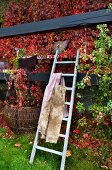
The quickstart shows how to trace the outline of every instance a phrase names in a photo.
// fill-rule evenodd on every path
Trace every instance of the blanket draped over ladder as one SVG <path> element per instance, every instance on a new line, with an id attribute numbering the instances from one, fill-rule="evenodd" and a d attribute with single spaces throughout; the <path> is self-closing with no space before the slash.
<path id="1" fill-rule="evenodd" d="M 46 142 L 55 143 L 57 143 L 57 141 L 59 137 L 62 120 L 67 114 L 67 110 L 65 108 L 65 99 L 66 89 L 64 79 L 64 78 L 60 76 L 62 76 L 62 73 L 53 73 L 51 76 L 51 77 L 47 86 L 46 87 L 43 100 L 40 116 L 38 124 L 38 128 L 42 135 L 41 137 L 44 138 L 46 138 Z M 65 114 L 64 112 L 65 110 Z"/>

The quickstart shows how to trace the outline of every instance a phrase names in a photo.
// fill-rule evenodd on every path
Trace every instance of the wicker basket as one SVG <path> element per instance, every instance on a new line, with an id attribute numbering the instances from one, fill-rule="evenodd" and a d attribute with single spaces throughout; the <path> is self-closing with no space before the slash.
<path id="1" fill-rule="evenodd" d="M 11 106 L 6 106 L 5 109 L 4 113 L 4 117 L 9 126 L 12 130 L 12 131 L 16 133 L 20 133 L 31 132 L 35 130 L 37 126 L 40 113 L 40 107 L 23 107 L 21 110 L 21 111 L 16 110 L 10 107 Z"/>

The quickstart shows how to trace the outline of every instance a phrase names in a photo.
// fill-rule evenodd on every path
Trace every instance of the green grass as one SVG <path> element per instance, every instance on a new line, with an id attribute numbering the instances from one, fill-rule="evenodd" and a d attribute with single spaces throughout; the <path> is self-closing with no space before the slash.
<path id="1" fill-rule="evenodd" d="M 32 135 L 17 135 L 13 138 L 15 139 L 9 138 L 3 138 L 3 134 L 5 134 L 5 130 L 4 129 L 0 129 L 0 170 L 58 170 L 60 166 L 60 156 L 59 156 L 41 151 L 38 151 L 35 158 L 34 162 L 31 166 L 29 163 L 29 159 L 32 147 L 32 143 L 31 145 L 30 142 L 34 136 Z M 86 152 L 82 150 L 76 148 L 72 145 L 70 145 L 69 147 L 69 151 L 70 149 L 72 153 L 72 156 L 67 158 L 66 161 L 66 170 L 100 170 L 100 168 L 97 168 L 94 163 L 94 161 L 93 163 L 86 154 Z M 61 142 L 58 144 L 44 144 L 46 145 L 53 148 L 57 149 L 62 148 L 62 144 Z M 22 145 L 20 147 L 16 147 L 15 144 L 18 143 Z"/>

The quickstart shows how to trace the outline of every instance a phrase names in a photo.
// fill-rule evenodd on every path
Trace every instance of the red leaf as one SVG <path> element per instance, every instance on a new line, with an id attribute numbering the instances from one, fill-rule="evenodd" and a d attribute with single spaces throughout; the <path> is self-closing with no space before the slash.
<path id="1" fill-rule="evenodd" d="M 78 134 L 80 134 L 80 129 L 75 129 L 74 128 L 73 133 Z"/>
<path id="2" fill-rule="evenodd" d="M 86 132 L 84 135 L 83 133 L 83 138 L 89 138 L 89 136 Z"/>

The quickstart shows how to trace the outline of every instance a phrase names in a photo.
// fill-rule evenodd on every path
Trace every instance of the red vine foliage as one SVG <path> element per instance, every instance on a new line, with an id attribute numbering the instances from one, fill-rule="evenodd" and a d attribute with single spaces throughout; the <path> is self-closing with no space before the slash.
<path id="1" fill-rule="evenodd" d="M 98 0 L 94 1 L 90 0 L 76 0 L 78 1 L 72 0 L 73 1 L 67 0 L 47 0 L 45 3 L 45 0 L 22 0 L 21 2 L 19 1 L 15 3 L 12 0 L 9 4 L 8 8 L 5 12 L 4 16 L 4 20 L 3 27 L 12 26 L 18 24 L 26 23 L 30 22 L 37 21 L 65 16 L 71 15 L 74 14 L 79 14 L 96 10 L 107 8 L 107 7 L 111 1 L 112 0 Z M 88 46 L 87 51 L 90 54 L 94 47 L 93 43 L 94 41 L 98 36 L 98 31 L 94 28 L 96 27 L 80 27 L 73 29 L 64 31 L 47 33 L 37 34 L 38 33 L 28 35 L 15 37 L 5 38 L 1 38 L 0 41 L 0 58 L 2 58 L 4 54 L 5 55 L 6 55 L 8 61 L 14 54 L 13 53 L 13 49 L 16 48 L 25 48 L 26 50 L 26 54 L 29 55 L 35 55 L 33 54 L 42 55 L 48 55 L 52 54 L 53 49 L 53 43 L 57 41 L 70 40 L 68 45 L 68 49 L 64 52 L 62 54 L 62 58 L 65 54 L 66 55 L 70 58 L 71 57 L 76 53 L 76 49 L 81 47 L 81 45 L 86 41 Z"/>
<path id="2" fill-rule="evenodd" d="M 41 87 L 41 83 L 33 82 L 31 83 L 28 78 L 27 72 L 23 69 L 17 69 L 19 70 L 14 70 L 14 76 L 13 74 L 14 81 L 14 85 L 12 79 L 12 77 L 11 76 L 9 80 L 6 79 L 6 80 L 8 87 L 8 94 L 9 92 L 7 100 L 6 99 L 5 104 L 7 104 L 11 106 L 12 107 L 16 107 L 17 109 L 21 109 L 23 107 L 37 106 L 41 104 L 43 94 L 42 93 Z"/>

